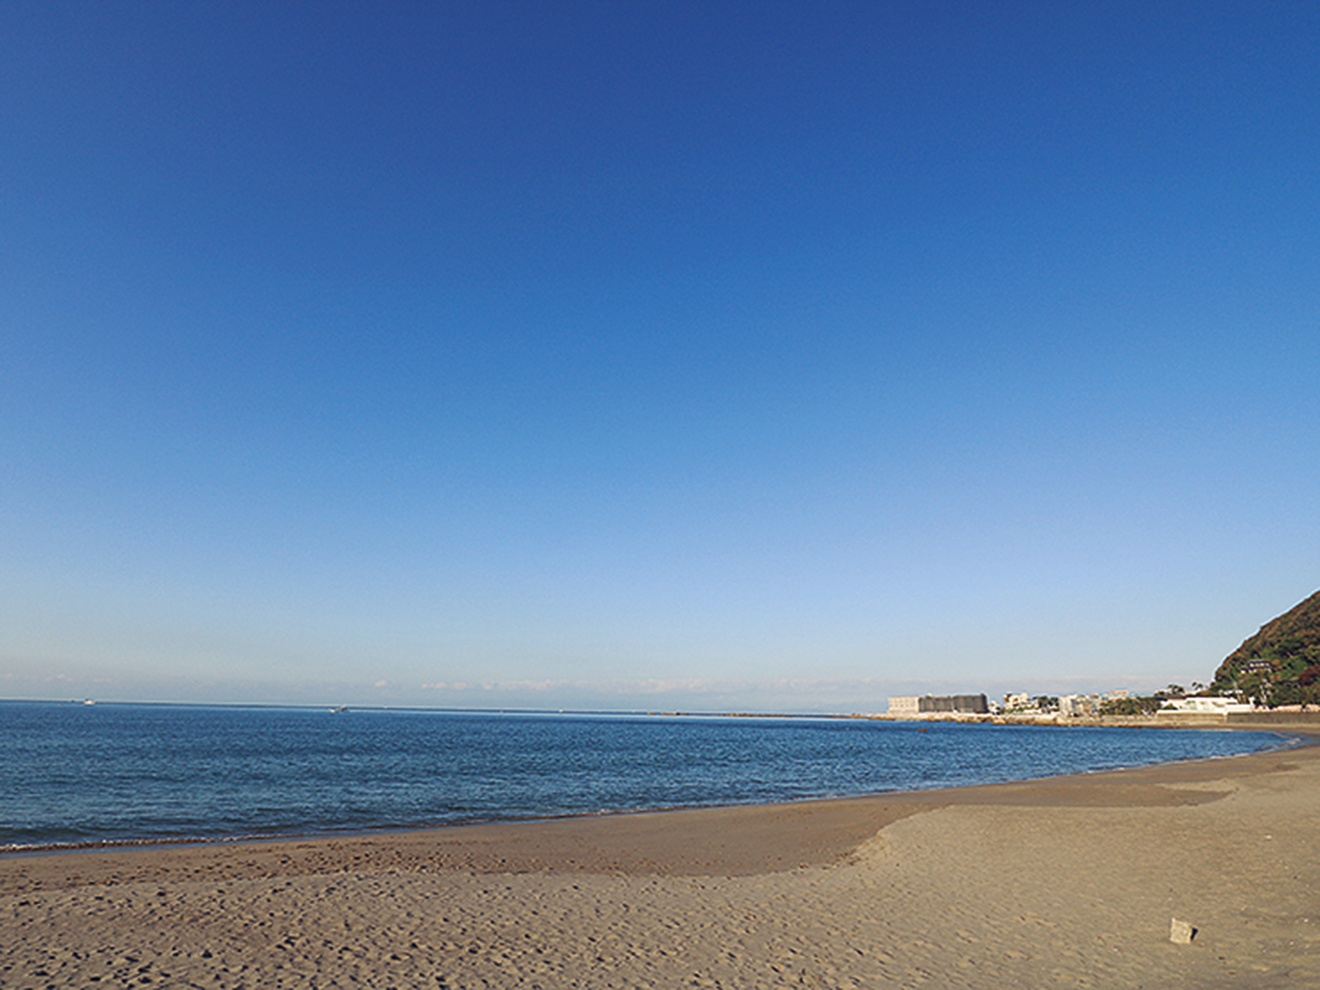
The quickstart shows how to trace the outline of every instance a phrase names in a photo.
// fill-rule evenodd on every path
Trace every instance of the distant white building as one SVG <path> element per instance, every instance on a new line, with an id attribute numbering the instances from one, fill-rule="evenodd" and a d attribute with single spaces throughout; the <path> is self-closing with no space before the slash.
<path id="1" fill-rule="evenodd" d="M 1074 694 L 1060 697 L 1058 701 L 1059 711 L 1061 715 L 1070 717 L 1074 716 L 1093 715 L 1098 712 L 1101 699 L 1099 695 L 1086 695 Z"/>
<path id="2" fill-rule="evenodd" d="M 1156 715 L 1192 713 L 1226 715 L 1233 713 L 1249 713 L 1255 711 L 1254 704 L 1241 702 L 1233 697 L 1191 697 L 1170 699 L 1157 711 Z"/>

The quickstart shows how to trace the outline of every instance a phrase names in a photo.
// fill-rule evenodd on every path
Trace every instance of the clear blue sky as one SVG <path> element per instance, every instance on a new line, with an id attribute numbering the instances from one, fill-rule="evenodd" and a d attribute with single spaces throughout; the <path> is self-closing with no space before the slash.
<path id="1" fill-rule="evenodd" d="M 1313 3 L 245 3 L 18 3 L 0 12 L 0 696 L 545 707 L 883 710 L 888 693 L 1137 688 L 1203 679 L 1243 638 L 1320 586 L 1320 7 Z"/>

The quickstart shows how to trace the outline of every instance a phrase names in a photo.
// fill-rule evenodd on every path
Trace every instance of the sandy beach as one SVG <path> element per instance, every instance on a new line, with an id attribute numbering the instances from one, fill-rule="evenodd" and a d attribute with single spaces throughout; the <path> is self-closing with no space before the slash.
<path id="1" fill-rule="evenodd" d="M 6 987 L 621 987 L 1320 987 L 1320 746 L 1279 752 L 1036 782 L 793 804 L 467 827 L 399 834 L 0 858 L 0 983 Z M 1169 941 L 1171 918 L 1189 921 L 1197 932 L 1189 945 Z"/>

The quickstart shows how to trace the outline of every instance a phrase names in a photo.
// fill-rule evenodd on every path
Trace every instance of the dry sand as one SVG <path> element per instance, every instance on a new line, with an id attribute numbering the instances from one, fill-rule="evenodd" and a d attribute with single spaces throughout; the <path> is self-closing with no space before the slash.
<path id="1" fill-rule="evenodd" d="M 835 801 L 465 828 L 366 837 L 0 858 L 0 987 L 688 987 L 1320 987 L 1320 746 L 1285 752 L 1028 783 Z M 1169 942 L 1174 916 L 1198 929 L 1190 946 Z"/>

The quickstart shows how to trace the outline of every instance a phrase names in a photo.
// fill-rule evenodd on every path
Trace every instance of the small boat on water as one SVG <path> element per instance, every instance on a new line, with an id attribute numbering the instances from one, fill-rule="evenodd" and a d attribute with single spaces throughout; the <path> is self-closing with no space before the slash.
<path id="1" fill-rule="evenodd" d="M 330 710 L 331 713 L 345 713 L 349 711 L 348 706 L 340 705 L 342 706 L 332 707 Z"/>

